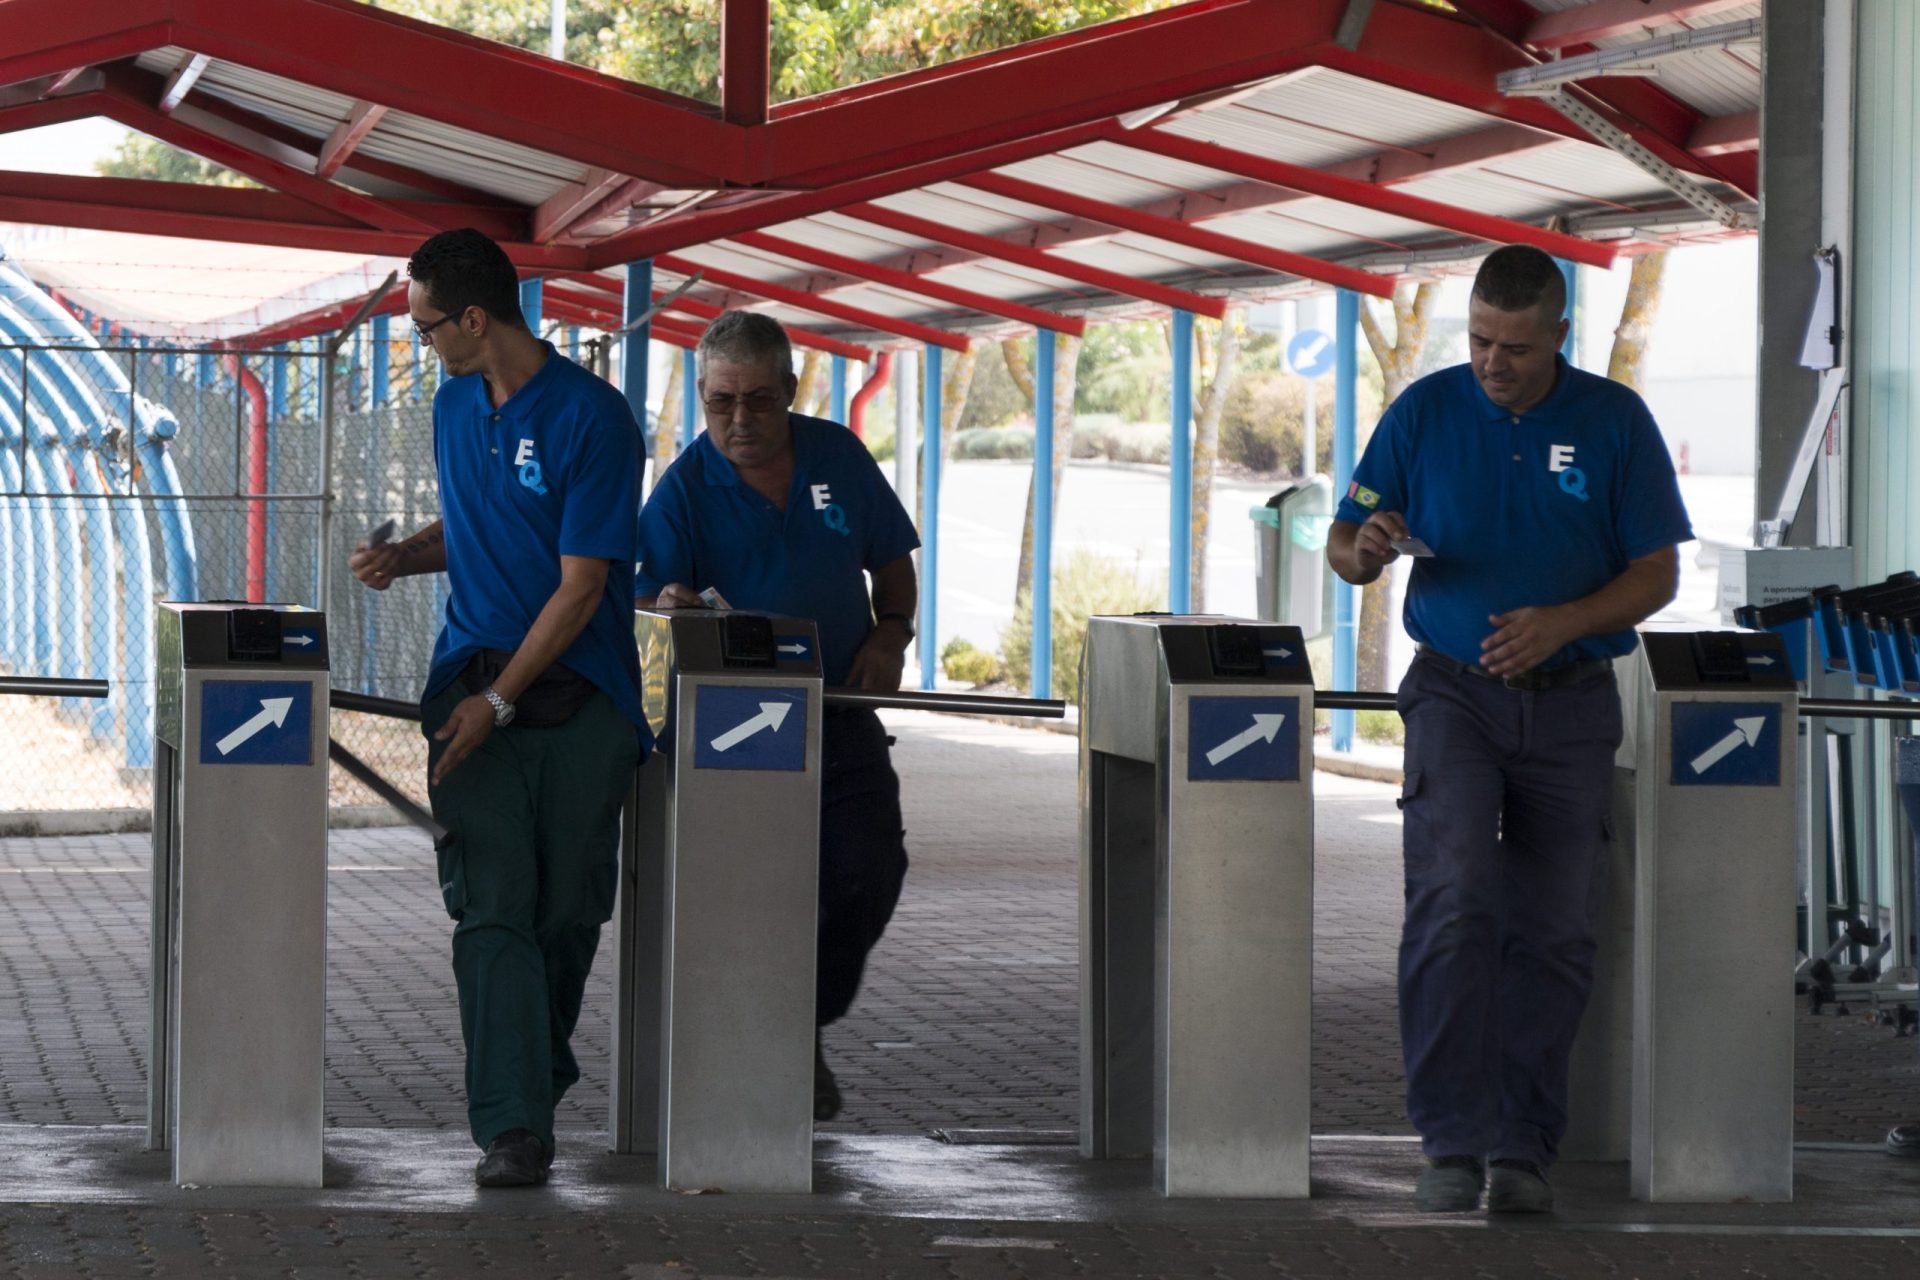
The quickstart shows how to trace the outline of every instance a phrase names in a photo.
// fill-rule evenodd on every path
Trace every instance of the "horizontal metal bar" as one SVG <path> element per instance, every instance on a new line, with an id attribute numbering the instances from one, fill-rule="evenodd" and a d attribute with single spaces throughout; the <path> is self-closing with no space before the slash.
<path id="1" fill-rule="evenodd" d="M 336 740 L 329 738 L 329 758 L 397 811 L 410 823 L 427 834 L 437 842 L 445 838 L 449 832 L 435 821 L 432 815 Z"/>
<path id="2" fill-rule="evenodd" d="M 330 706 L 336 710 L 364 713 L 417 722 L 421 721 L 421 708 L 418 702 L 374 696 L 338 689 L 330 689 L 329 694 Z"/>
<path id="3" fill-rule="evenodd" d="M 1064 717 L 1067 703 L 1060 700 L 1047 700 L 974 694 L 962 694 L 909 690 L 894 692 L 879 692 L 829 687 L 823 694 L 823 703 L 828 706 L 857 706 L 877 709 L 886 708 L 1059 719 Z"/>
<path id="4" fill-rule="evenodd" d="M 1340 710 L 1374 710 L 1397 711 L 1396 694 L 1383 692 L 1347 691 L 1316 692 L 1314 699 L 1315 709 Z"/>
<path id="5" fill-rule="evenodd" d="M 103 680 L 38 677 L 0 676 L 0 693 L 27 696 L 50 696 L 88 698 L 106 698 L 109 694 L 109 683 Z"/>
<path id="6" fill-rule="evenodd" d="M 1891 702 L 1874 702 L 1839 699 L 1801 699 L 1798 704 L 1798 715 L 1803 718 L 1890 720 L 1920 720 L 1920 702 L 1911 701 Z"/>

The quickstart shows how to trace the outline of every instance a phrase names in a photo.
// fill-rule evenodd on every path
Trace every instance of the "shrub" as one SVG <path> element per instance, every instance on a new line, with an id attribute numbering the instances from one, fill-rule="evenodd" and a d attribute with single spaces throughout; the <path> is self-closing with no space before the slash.
<path id="1" fill-rule="evenodd" d="M 1052 603 L 1053 697 L 1076 700 L 1079 665 L 1088 617 L 1096 615 L 1124 615 L 1163 608 L 1167 599 L 1164 576 L 1143 582 L 1136 569 L 1088 550 L 1074 550 L 1054 575 Z M 1029 597 L 1023 596 L 1000 640 L 1000 654 L 1006 677 L 1019 687 L 1031 688 L 1033 606 Z"/>
<path id="2" fill-rule="evenodd" d="M 1001 459 L 1030 460 L 1033 455 L 1034 434 L 1031 428 L 1010 426 L 995 428 L 972 428 L 955 432 L 950 456 L 960 460 Z"/>
<path id="3" fill-rule="evenodd" d="M 940 658 L 943 671 L 950 680 L 975 685 L 990 684 L 999 677 L 1001 670 L 999 659 L 994 654 L 980 649 L 964 638 L 956 637 L 941 650 Z"/>
<path id="4" fill-rule="evenodd" d="M 1303 439 L 1306 381 L 1280 371 L 1246 374 L 1236 382 L 1221 415 L 1219 454 L 1222 460 L 1262 473 L 1298 473 Z M 1333 393 L 1330 379 L 1316 383 L 1316 471 L 1330 472 L 1333 434 Z"/>
<path id="5" fill-rule="evenodd" d="M 864 438 L 864 442 L 875 460 L 883 462 L 892 460 L 895 455 L 895 434 L 892 430 L 882 433 L 870 431 Z"/>

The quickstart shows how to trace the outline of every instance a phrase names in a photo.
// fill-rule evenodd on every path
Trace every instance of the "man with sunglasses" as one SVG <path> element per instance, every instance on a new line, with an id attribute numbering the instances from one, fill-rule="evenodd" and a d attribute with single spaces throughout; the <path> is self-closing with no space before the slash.
<path id="1" fill-rule="evenodd" d="M 884 691 L 899 689 L 918 590 L 911 552 L 920 544 L 912 522 L 863 444 L 842 425 L 790 412 L 797 388 L 788 336 L 775 320 L 752 312 L 731 311 L 711 323 L 698 347 L 698 387 L 707 429 L 664 473 L 641 514 L 637 605 L 649 608 L 702 607 L 699 591 L 710 588 L 732 606 L 812 619 L 817 624 L 825 685 Z M 870 709 L 830 707 L 823 716 L 820 895 L 816 1022 L 821 1028 L 842 1016 L 855 998 L 867 955 L 891 919 L 907 866 L 898 789 L 884 726 Z M 816 1042 L 815 1118 L 830 1120 L 841 1110 L 841 1094 Z"/>
<path id="2" fill-rule="evenodd" d="M 368 587 L 385 591 L 396 578 L 446 571 L 450 592 L 423 699 L 433 812 L 448 834 L 436 844 L 439 882 L 454 928 L 452 951 L 464 1043 L 470 1131 L 484 1153 L 475 1173 L 481 1187 L 526 1186 L 546 1182 L 552 1161 L 554 1107 L 580 1074 L 569 1044 L 602 925 L 611 917 L 617 880 L 619 811 L 651 738 L 641 705 L 630 609 L 642 449 L 639 429 L 623 396 L 530 332 L 519 307 L 516 270 L 498 244 L 465 228 L 429 238 L 409 261 L 408 307 L 417 332 L 434 350 L 448 375 L 433 400 L 433 435 L 442 517 L 402 541 L 359 545 L 348 567 Z"/>

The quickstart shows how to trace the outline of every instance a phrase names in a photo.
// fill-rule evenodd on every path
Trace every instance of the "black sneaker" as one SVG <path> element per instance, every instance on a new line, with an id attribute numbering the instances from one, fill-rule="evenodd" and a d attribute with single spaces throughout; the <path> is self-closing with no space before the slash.
<path id="1" fill-rule="evenodd" d="M 498 1136 L 489 1145 L 476 1167 L 476 1181 L 479 1186 L 493 1188 L 536 1186 L 547 1181 L 553 1157 L 553 1150 L 530 1130 L 512 1129 Z"/>
<path id="2" fill-rule="evenodd" d="M 1468 1212 L 1479 1208 L 1484 1178 L 1481 1161 L 1471 1156 L 1457 1155 L 1431 1158 L 1419 1181 L 1414 1194 L 1415 1207 L 1422 1212 Z"/>
<path id="3" fill-rule="evenodd" d="M 1550 1213 L 1553 1209 L 1553 1192 L 1543 1170 L 1535 1162 L 1519 1159 L 1497 1159 L 1492 1162 L 1488 1192 L 1488 1212 L 1493 1213 Z"/>
<path id="4" fill-rule="evenodd" d="M 831 1121 L 840 1114 L 843 1104 L 842 1095 L 835 1078 L 824 1058 L 817 1033 L 813 1098 L 813 1117 L 816 1122 Z"/>

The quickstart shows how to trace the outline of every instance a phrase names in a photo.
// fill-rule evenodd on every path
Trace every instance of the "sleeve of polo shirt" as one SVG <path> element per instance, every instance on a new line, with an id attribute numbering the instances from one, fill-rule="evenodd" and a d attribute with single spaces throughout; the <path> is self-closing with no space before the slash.
<path id="1" fill-rule="evenodd" d="M 630 562 L 634 557 L 640 459 L 639 431 L 623 401 L 619 415 L 600 405 L 592 415 L 584 415 L 566 462 L 565 485 L 559 544 L 560 555 Z"/>
<path id="2" fill-rule="evenodd" d="M 1666 444 L 1644 402 L 1636 402 L 1636 412 L 1632 415 L 1626 471 L 1617 518 L 1617 529 L 1623 551 L 1630 561 L 1666 547 L 1692 540 L 1695 536 L 1680 493 L 1676 475 Z"/>
<path id="3" fill-rule="evenodd" d="M 641 512 L 639 523 L 638 565 L 636 570 L 635 593 L 637 598 L 654 598 L 667 584 L 676 582 L 696 587 L 693 542 L 684 491 L 673 469 L 669 469 L 651 493 Z"/>
<path id="4" fill-rule="evenodd" d="M 870 571 L 878 570 L 920 547 L 921 541 L 911 518 L 870 453 L 863 444 L 857 444 L 855 464 L 861 470 L 867 490 L 873 495 L 870 529 L 865 550 L 864 567 Z"/>
<path id="5" fill-rule="evenodd" d="M 1346 493 L 1340 497 L 1334 517 L 1339 521 L 1360 524 L 1376 511 L 1405 511 L 1407 497 L 1403 472 L 1402 443 L 1406 419 L 1411 412 L 1408 395 L 1403 394 L 1389 408 L 1377 425 L 1354 472 Z"/>

